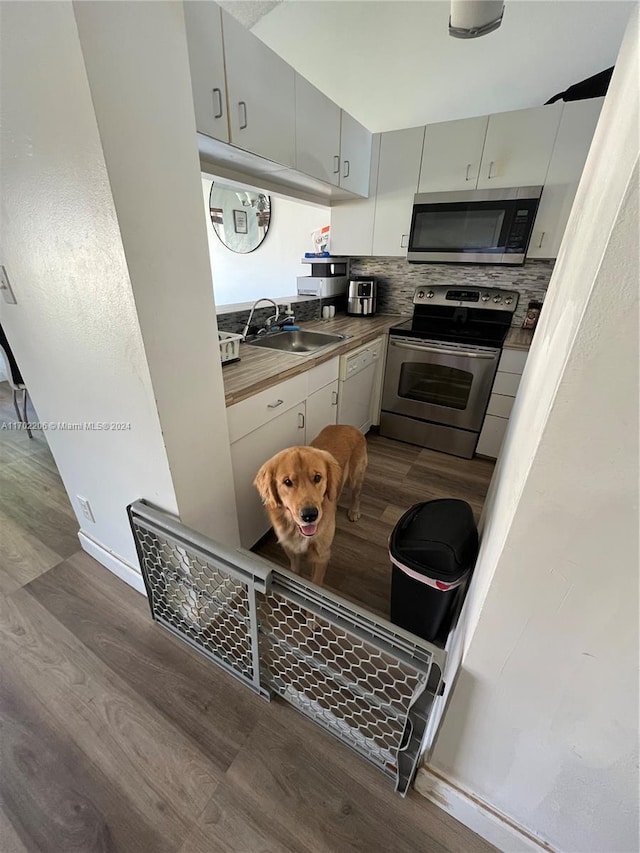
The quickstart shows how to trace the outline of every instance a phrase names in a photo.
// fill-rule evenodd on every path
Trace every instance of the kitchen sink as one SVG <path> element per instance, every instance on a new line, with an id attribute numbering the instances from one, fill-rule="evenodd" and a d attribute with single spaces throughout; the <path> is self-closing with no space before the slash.
<path id="1" fill-rule="evenodd" d="M 346 339 L 347 335 L 301 330 L 297 331 L 282 331 L 256 338 L 246 343 L 250 345 L 289 353 L 302 355 L 314 352 L 327 346 L 338 343 Z"/>

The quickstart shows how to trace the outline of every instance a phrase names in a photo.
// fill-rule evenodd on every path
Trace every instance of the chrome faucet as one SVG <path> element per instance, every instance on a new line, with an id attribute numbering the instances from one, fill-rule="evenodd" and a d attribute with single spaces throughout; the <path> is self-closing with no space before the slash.
<path id="1" fill-rule="evenodd" d="M 268 302 L 272 304 L 275 309 L 275 315 L 268 318 L 265 322 L 265 327 L 261 331 L 268 331 L 272 323 L 277 321 L 279 317 L 279 309 L 276 303 L 271 298 L 260 298 L 255 301 L 250 311 L 248 319 L 242 333 L 243 340 L 245 340 L 248 333 L 254 312 L 259 303 L 264 302 Z"/>

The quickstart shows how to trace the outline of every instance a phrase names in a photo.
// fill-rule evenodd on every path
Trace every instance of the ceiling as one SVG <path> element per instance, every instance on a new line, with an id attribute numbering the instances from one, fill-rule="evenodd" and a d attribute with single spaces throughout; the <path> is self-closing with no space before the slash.
<path id="1" fill-rule="evenodd" d="M 249 2 L 230 0 L 221 4 L 312 83 L 374 132 L 540 105 L 565 88 L 614 64 L 633 3 L 626 0 L 506 0 L 503 24 L 497 31 L 476 40 L 456 40 L 447 34 L 450 0 L 285 0 L 281 2 Z"/>

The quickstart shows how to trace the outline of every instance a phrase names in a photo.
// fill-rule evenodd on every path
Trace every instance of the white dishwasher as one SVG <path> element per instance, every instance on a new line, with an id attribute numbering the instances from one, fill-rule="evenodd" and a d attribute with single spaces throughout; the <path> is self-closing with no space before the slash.
<path id="1" fill-rule="evenodd" d="M 381 337 L 351 352 L 340 357 L 339 376 L 338 423 L 352 425 L 366 433 L 377 419 L 376 408 L 379 404 L 382 375 L 382 357 L 384 337 Z"/>

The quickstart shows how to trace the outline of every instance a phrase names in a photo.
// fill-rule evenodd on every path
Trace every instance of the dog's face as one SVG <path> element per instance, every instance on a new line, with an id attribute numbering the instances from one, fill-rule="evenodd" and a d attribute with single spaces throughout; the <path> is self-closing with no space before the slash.
<path id="1" fill-rule="evenodd" d="M 342 473 L 339 465 L 330 453 L 311 447 L 296 447 L 284 450 L 273 457 L 262 466 L 255 479 L 254 483 L 266 507 L 271 509 L 282 508 L 287 512 L 304 537 L 311 537 L 316 534 L 323 514 L 323 505 L 325 500 L 335 502 L 339 493 Z"/>

